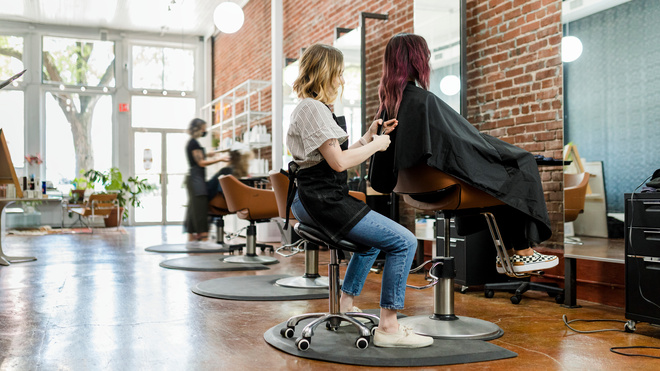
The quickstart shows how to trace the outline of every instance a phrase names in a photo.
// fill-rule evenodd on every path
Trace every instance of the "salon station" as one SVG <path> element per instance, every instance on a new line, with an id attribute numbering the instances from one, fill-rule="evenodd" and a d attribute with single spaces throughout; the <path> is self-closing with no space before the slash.
<path id="1" fill-rule="evenodd" d="M 0 370 L 309 370 L 390 369 L 587 370 L 658 369 L 660 354 L 660 181 L 657 69 L 660 63 L 660 2 L 653 0 L 353 0 L 33 0 L 0 0 L 0 292 Z"/>

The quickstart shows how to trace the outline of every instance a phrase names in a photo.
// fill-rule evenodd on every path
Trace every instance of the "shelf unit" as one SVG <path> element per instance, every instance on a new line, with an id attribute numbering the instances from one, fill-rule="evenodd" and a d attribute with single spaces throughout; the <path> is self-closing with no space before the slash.
<path id="1" fill-rule="evenodd" d="M 271 140 L 243 142 L 242 135 L 249 132 L 255 126 L 270 119 L 272 113 L 262 109 L 263 96 L 271 87 L 271 81 L 253 80 L 246 80 L 210 102 L 201 108 L 201 117 L 211 124 L 209 132 L 219 131 L 220 141 L 219 150 L 229 148 L 234 141 L 240 142 L 252 149 L 258 149 L 271 146 Z"/>

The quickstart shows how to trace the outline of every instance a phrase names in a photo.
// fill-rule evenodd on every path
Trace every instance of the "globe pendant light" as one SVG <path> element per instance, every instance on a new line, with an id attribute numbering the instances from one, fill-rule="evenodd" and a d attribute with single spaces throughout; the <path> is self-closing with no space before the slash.
<path id="1" fill-rule="evenodd" d="M 240 6 L 233 2 L 227 1 L 222 3 L 221 3 L 215 8 L 213 16 L 214 24 L 221 32 L 229 34 L 237 32 L 242 26 L 244 22 L 244 14 Z"/>
<path id="2" fill-rule="evenodd" d="M 579 38 L 572 36 L 566 36 L 562 38 L 561 47 L 561 54 L 563 62 L 573 62 L 579 58 L 583 50 L 583 46 Z"/>

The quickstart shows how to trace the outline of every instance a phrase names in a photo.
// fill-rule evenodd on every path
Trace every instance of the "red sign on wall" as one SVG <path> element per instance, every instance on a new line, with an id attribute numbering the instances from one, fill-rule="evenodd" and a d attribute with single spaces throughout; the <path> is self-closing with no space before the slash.
<path id="1" fill-rule="evenodd" d="M 120 103 L 119 106 L 119 112 L 129 112 L 129 104 L 127 103 Z"/>

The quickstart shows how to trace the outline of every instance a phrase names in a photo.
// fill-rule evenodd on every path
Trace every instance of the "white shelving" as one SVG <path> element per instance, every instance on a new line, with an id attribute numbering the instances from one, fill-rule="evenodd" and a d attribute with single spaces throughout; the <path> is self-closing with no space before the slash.
<path id="1" fill-rule="evenodd" d="M 264 95 L 271 86 L 271 81 L 247 80 L 205 105 L 201 109 L 201 115 L 207 122 L 212 123 L 209 129 L 212 133 L 219 130 L 220 142 L 218 149 L 227 149 L 234 141 L 238 141 L 253 149 L 265 148 L 271 145 L 271 140 L 266 140 L 264 133 L 257 135 L 251 132 L 258 125 L 264 123 L 270 119 L 272 112 L 263 110 L 262 100 Z"/>

